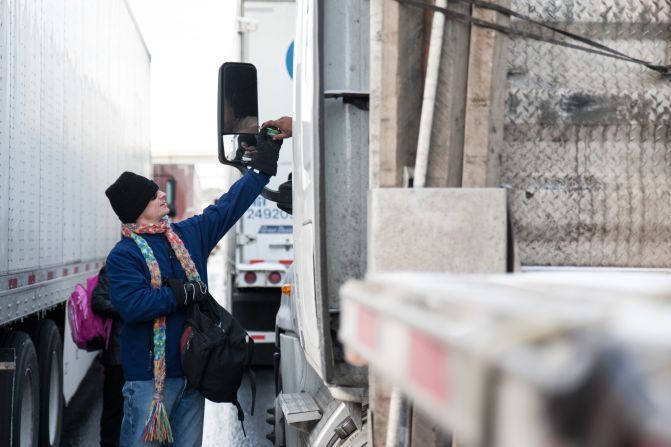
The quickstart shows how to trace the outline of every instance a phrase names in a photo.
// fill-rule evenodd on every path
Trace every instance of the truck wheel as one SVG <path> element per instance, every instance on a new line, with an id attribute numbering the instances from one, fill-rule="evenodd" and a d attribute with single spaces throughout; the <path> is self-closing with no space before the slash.
<path id="1" fill-rule="evenodd" d="M 346 440 L 340 440 L 334 444 L 334 447 L 363 447 L 367 446 L 367 430 L 357 431 L 349 436 Z"/>
<path id="2" fill-rule="evenodd" d="M 54 321 L 45 319 L 36 321 L 29 331 L 35 347 L 39 368 L 40 404 L 39 409 L 39 446 L 44 447 L 59 447 L 63 414 L 63 402 L 62 343 L 60 333 Z"/>
<path id="3" fill-rule="evenodd" d="M 4 370 L 0 376 L 0 427 L 0 445 L 14 447 L 37 446 L 38 440 L 39 404 L 39 377 L 37 357 L 32 341 L 26 333 L 16 331 L 4 335 L 0 340 L 0 347 L 15 350 L 15 368 L 12 374 Z"/>

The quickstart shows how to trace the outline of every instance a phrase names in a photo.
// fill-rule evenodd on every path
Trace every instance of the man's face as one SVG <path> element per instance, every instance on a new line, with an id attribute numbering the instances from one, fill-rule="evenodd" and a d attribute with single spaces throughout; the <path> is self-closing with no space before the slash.
<path id="1" fill-rule="evenodd" d="M 152 223 L 158 223 L 164 216 L 168 215 L 169 211 L 170 211 L 166 201 L 166 193 L 159 190 L 153 200 L 150 200 L 143 212 L 138 218 L 138 222 L 142 221 L 144 222 L 148 221 Z"/>

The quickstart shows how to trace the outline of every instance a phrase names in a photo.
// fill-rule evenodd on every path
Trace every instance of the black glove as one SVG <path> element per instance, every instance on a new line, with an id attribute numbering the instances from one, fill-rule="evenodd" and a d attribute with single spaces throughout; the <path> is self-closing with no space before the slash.
<path id="1" fill-rule="evenodd" d="M 282 142 L 281 140 L 274 141 L 267 132 L 267 128 L 262 128 L 260 133 L 257 135 L 256 152 L 253 156 L 249 166 L 258 170 L 268 175 L 273 176 L 277 174 L 277 163 Z"/>
<path id="2" fill-rule="evenodd" d="M 186 281 L 175 279 L 167 279 L 167 282 L 175 296 L 176 304 L 178 309 L 187 307 L 190 303 L 202 301 L 208 294 L 207 285 L 201 281 Z"/>

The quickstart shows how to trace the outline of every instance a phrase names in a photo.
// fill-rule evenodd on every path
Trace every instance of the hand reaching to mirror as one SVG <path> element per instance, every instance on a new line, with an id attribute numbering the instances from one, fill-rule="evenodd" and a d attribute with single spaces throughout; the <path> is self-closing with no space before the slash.
<path id="1" fill-rule="evenodd" d="M 256 146 L 253 147 L 247 144 L 246 150 L 248 154 L 251 154 L 251 161 L 248 165 L 251 167 L 270 176 L 276 175 L 277 171 L 277 164 L 282 143 L 282 139 L 275 141 L 267 134 L 266 129 L 262 129 L 260 133 L 256 137 Z"/>
<path id="2" fill-rule="evenodd" d="M 273 127 L 279 129 L 280 133 L 272 137 L 274 141 L 281 140 L 287 138 L 291 138 L 292 134 L 292 117 L 287 116 L 283 116 L 275 120 L 270 120 L 263 123 L 261 127 Z"/>

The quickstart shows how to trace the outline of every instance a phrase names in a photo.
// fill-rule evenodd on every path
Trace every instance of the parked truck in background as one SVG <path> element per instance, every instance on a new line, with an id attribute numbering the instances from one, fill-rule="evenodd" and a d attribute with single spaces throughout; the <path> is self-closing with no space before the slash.
<path id="1" fill-rule="evenodd" d="M 455 321 L 431 294 L 440 294 L 442 281 L 429 276 L 377 277 L 344 290 L 348 313 L 341 314 L 340 288 L 347 280 L 371 273 L 403 271 L 477 273 L 573 269 L 669 269 L 668 223 L 669 119 L 671 88 L 662 74 L 636 63 L 561 45 L 578 43 L 569 36 L 558 37 L 528 20 L 468 2 L 435 2 L 448 9 L 448 19 L 424 11 L 422 3 L 388 0 L 298 1 L 294 66 L 293 187 L 294 262 L 277 319 L 280 355 L 273 441 L 277 446 L 450 445 L 449 430 L 464 429 L 464 445 L 539 445 L 540 438 L 515 443 L 527 420 L 507 420 L 506 438 L 488 438 L 477 430 L 503 413 L 493 398 L 499 395 L 497 376 L 468 367 L 490 361 L 505 333 L 495 333 L 471 363 L 456 355 L 476 345 L 457 345 L 461 351 L 448 350 L 449 328 L 472 330 L 497 312 L 453 306 L 452 311 L 480 311 Z M 497 2 L 542 23 L 551 23 L 655 64 L 667 63 L 669 4 L 653 0 L 621 5 L 615 2 L 513 0 Z M 516 288 L 537 290 L 534 299 L 562 299 L 548 290 L 614 291 L 608 280 L 589 286 L 570 276 Z M 506 289 L 498 279 L 479 286 L 460 277 L 453 283 L 494 297 Z M 571 440 L 573 426 L 541 419 L 542 427 L 558 436 L 543 441 Z M 619 427 L 606 411 L 598 417 L 581 419 L 591 430 L 598 420 L 612 421 L 601 429 Z M 579 386 L 567 394 L 577 406 L 584 396 Z M 337 332 L 351 348 L 348 364 Z M 455 373 L 468 382 L 449 381 L 444 372 Z M 453 406 L 438 406 L 431 392 Z M 542 416 L 549 407 L 533 406 Z M 463 382 L 474 387 L 450 387 Z"/>
<path id="2" fill-rule="evenodd" d="M 150 56 L 126 1 L 54 1 L 3 2 L 0 8 L 0 222 L 0 420 L 0 446 L 59 446 L 64 404 L 70 401 L 96 354 L 77 349 L 72 339 L 64 305 L 77 283 L 86 284 L 86 277 L 96 274 L 119 235 L 119 223 L 103 193 L 124 169 L 151 176 L 149 144 L 149 96 Z"/>
<path id="3" fill-rule="evenodd" d="M 180 221 L 191 217 L 200 213 L 206 204 L 202 196 L 202 191 L 199 178 L 194 164 L 185 164 L 153 163 L 153 180 L 158 184 L 160 189 L 166 193 L 166 201 L 170 209 L 169 217 L 174 221 Z"/>
<path id="4" fill-rule="evenodd" d="M 229 237 L 227 268 L 227 306 L 255 341 L 254 363 L 271 365 L 275 347 L 275 318 L 280 302 L 281 287 L 285 281 L 286 271 L 293 261 L 293 233 L 291 216 L 263 197 L 258 197 L 235 226 L 234 236 Z M 260 119 L 265 120 L 291 114 L 292 104 L 293 52 L 295 23 L 295 1 L 268 1 L 242 0 L 239 5 L 237 50 L 241 61 L 254 64 L 257 68 Z M 279 184 L 286 181 L 291 171 L 292 141 L 287 139 L 283 144 L 278 165 L 278 173 L 271 181 L 269 188 L 277 189 Z"/>

